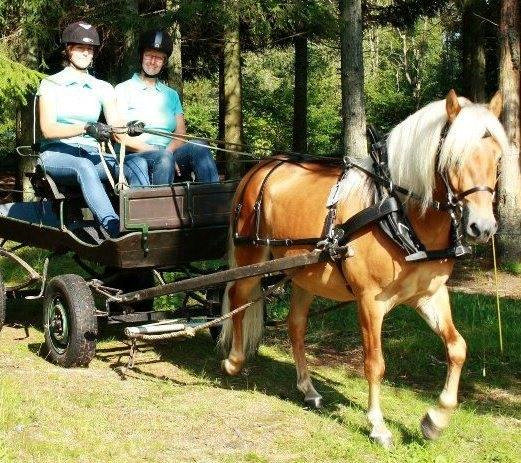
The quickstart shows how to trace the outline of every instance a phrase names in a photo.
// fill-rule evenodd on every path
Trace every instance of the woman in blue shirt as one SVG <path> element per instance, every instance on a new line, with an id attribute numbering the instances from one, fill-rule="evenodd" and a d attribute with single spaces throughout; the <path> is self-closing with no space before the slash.
<path id="1" fill-rule="evenodd" d="M 119 113 L 128 121 L 140 120 L 144 122 L 146 128 L 167 132 L 182 136 L 186 134 L 184 115 L 178 93 L 158 79 L 172 51 L 172 41 L 166 32 L 155 30 L 142 35 L 140 41 L 140 52 L 141 68 L 139 73 L 135 73 L 132 78 L 119 84 L 115 88 Z M 171 184 L 175 175 L 186 177 L 193 172 L 197 182 L 218 182 L 219 178 L 215 162 L 209 149 L 203 141 L 186 142 L 182 139 L 176 139 L 143 133 L 141 135 L 127 139 L 127 152 L 134 153 L 126 157 L 133 158 L 139 157 L 147 161 L 151 184 Z"/>
<path id="2" fill-rule="evenodd" d="M 67 26 L 62 35 L 66 65 L 62 71 L 48 77 L 41 82 L 38 92 L 39 98 L 40 126 L 44 138 L 40 158 L 40 162 L 48 173 L 59 183 L 80 186 L 86 202 L 96 219 L 112 238 L 119 234 L 119 218 L 110 201 L 102 183 L 107 177 L 98 149 L 98 141 L 108 140 L 112 133 L 109 125 L 97 122 L 102 108 L 106 121 L 111 125 L 121 125 L 116 106 L 113 87 L 109 83 L 95 78 L 87 72 L 92 63 L 95 48 L 100 44 L 98 33 L 94 27 L 84 22 L 77 22 Z M 138 159 L 129 159 L 125 164 L 124 171 L 131 185 L 148 181 L 142 174 L 146 169 L 146 162 Z M 118 170 L 115 157 L 106 157 L 107 164 L 113 173 Z"/>

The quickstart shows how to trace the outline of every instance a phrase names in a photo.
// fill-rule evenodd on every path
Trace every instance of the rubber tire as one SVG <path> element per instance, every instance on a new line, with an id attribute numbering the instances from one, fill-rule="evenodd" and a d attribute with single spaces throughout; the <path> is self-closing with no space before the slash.
<path id="1" fill-rule="evenodd" d="M 0 332 L 5 322 L 6 316 L 6 293 L 2 275 L 0 272 Z"/>
<path id="2" fill-rule="evenodd" d="M 87 367 L 95 354 L 98 328 L 93 295 L 83 278 L 74 274 L 67 274 L 51 278 L 46 288 L 44 298 L 43 315 L 46 357 L 52 362 L 65 368 L 82 366 Z M 62 349 L 57 348 L 53 342 L 53 337 L 49 328 L 49 306 L 55 302 L 58 297 L 68 318 L 69 332 L 69 339 L 67 345 Z"/>

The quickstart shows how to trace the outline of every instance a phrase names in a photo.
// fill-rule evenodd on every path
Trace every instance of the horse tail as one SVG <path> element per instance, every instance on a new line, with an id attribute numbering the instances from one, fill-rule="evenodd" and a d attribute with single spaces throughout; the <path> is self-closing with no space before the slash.
<path id="1" fill-rule="evenodd" d="M 263 335 L 264 321 L 264 300 L 262 298 L 245 309 L 242 325 L 243 351 L 246 357 L 256 353 Z M 218 342 L 220 347 L 225 355 L 230 352 L 233 334 L 233 326 L 232 317 L 224 321 L 220 336 Z M 222 311 L 223 315 L 230 312 L 230 301 L 229 292 L 234 284 L 240 284 L 240 280 L 237 282 L 231 282 L 227 284 L 223 298 Z M 228 252 L 229 264 L 230 268 L 234 268 L 238 266 L 235 259 L 235 246 L 230 232 Z M 250 301 L 258 299 L 261 295 L 261 279 L 255 276 L 256 280 L 255 284 L 251 289 L 248 299 Z M 262 260 L 265 260 L 268 254 L 268 249 L 266 246 L 266 257 Z"/>

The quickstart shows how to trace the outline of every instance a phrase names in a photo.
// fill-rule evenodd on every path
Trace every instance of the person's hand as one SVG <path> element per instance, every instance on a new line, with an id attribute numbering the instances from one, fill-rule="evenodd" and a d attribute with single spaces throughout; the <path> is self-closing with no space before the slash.
<path id="1" fill-rule="evenodd" d="M 101 142 L 109 140 L 111 136 L 112 130 L 110 126 L 106 124 L 98 122 L 90 122 L 85 125 L 85 133 L 90 136 Z"/>
<path id="2" fill-rule="evenodd" d="M 127 134 L 130 136 L 137 136 L 142 134 L 145 126 L 144 122 L 139 121 L 135 120 L 136 121 L 131 121 L 127 123 Z"/>

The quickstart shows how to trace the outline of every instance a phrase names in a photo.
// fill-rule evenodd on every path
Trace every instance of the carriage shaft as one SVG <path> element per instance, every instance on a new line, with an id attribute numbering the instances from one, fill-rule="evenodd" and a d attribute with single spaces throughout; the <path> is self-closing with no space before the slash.
<path id="1" fill-rule="evenodd" d="M 113 298 L 119 302 L 126 303 L 136 302 L 161 296 L 181 292 L 200 289 L 205 287 L 216 286 L 232 281 L 245 278 L 273 273 L 314 264 L 322 261 L 326 259 L 326 252 L 316 249 L 305 254 L 294 256 L 275 259 L 266 262 L 258 263 L 217 272 L 180 281 L 128 293 Z"/>

